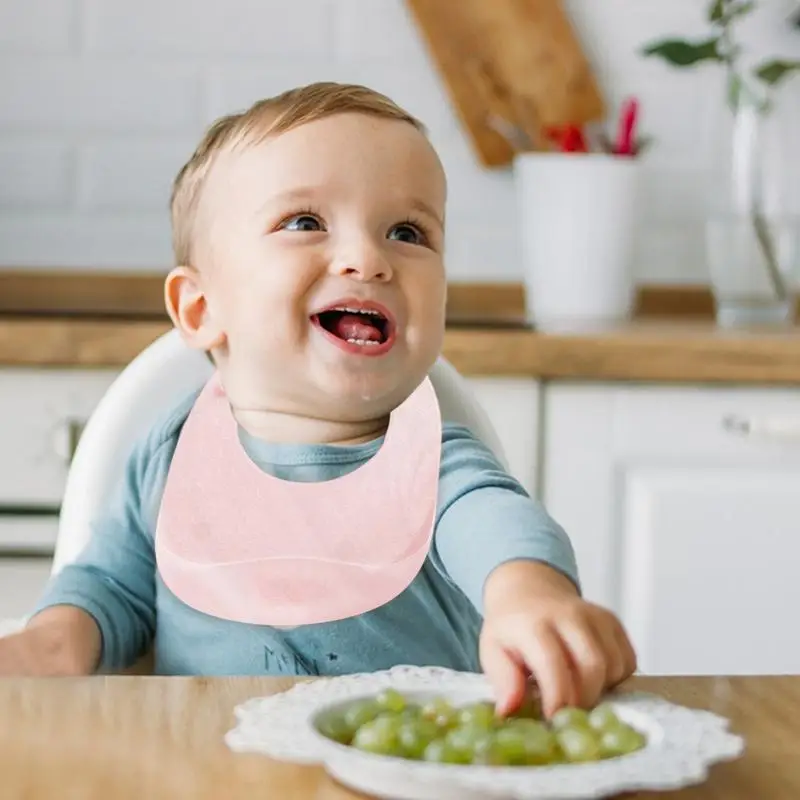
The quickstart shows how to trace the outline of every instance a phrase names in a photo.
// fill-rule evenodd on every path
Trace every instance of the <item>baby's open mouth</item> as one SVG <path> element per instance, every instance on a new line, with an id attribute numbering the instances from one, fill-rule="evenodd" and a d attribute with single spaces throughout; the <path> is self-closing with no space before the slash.
<path id="1" fill-rule="evenodd" d="M 361 347 L 376 347 L 386 343 L 390 337 L 391 327 L 389 319 L 385 315 L 375 308 L 357 308 L 342 306 L 324 310 L 312 315 L 312 321 L 330 334 L 343 341 Z"/>

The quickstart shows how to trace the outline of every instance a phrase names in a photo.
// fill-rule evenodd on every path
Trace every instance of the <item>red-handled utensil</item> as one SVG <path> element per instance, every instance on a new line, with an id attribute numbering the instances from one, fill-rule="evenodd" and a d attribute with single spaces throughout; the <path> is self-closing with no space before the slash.
<path id="1" fill-rule="evenodd" d="M 615 155 L 630 156 L 634 155 L 635 130 L 636 128 L 639 110 L 639 102 L 634 98 L 630 98 L 623 105 L 620 116 L 617 139 L 614 149 Z"/>
<path id="2" fill-rule="evenodd" d="M 549 128 L 546 132 L 547 138 L 555 143 L 560 151 L 566 153 L 587 153 L 589 149 L 582 129 L 576 125 L 568 125 L 563 127 Z"/>

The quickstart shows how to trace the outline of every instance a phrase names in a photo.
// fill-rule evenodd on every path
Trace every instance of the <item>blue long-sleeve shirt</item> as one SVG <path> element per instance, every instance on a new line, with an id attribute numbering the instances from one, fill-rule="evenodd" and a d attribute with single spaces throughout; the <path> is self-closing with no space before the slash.
<path id="1" fill-rule="evenodd" d="M 330 675 L 383 669 L 399 664 L 434 665 L 477 671 L 483 588 L 490 573 L 501 564 L 522 558 L 547 563 L 579 584 L 574 553 L 566 534 L 502 467 L 492 453 L 464 427 L 444 423 L 437 514 L 433 544 L 421 571 L 407 589 L 382 607 L 348 619 L 285 630 L 218 619 L 190 608 L 174 595 L 159 578 L 154 551 L 155 524 L 168 471 L 180 431 L 194 401 L 194 394 L 143 439 L 129 457 L 121 487 L 97 522 L 90 541 L 79 559 L 51 579 L 36 609 L 65 604 L 83 609 L 97 621 L 102 637 L 101 670 L 127 668 L 155 643 L 155 669 L 158 674 L 247 675 L 269 674 Z M 382 439 L 354 446 L 276 444 L 259 441 L 241 431 L 240 436 L 247 454 L 261 469 L 285 480 L 306 481 L 329 480 L 359 467 L 379 449 Z"/>

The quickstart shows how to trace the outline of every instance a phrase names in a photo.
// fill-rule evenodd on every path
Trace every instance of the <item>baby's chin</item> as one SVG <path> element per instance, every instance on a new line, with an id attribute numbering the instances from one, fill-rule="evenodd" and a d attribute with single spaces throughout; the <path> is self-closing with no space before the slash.
<path id="1" fill-rule="evenodd" d="M 387 416 L 409 396 L 414 387 L 409 385 L 397 385 L 396 381 L 388 387 L 385 382 L 374 380 L 366 376 L 359 380 L 349 381 L 328 387 L 324 402 L 319 404 L 319 413 L 337 422 L 361 423 Z"/>
<path id="2" fill-rule="evenodd" d="M 329 365 L 319 377 L 318 387 L 325 392 L 328 400 L 346 413 L 388 413 L 403 402 L 419 385 L 429 370 L 415 364 L 403 364 L 398 358 L 394 363 L 382 365 L 373 364 L 361 369 Z"/>

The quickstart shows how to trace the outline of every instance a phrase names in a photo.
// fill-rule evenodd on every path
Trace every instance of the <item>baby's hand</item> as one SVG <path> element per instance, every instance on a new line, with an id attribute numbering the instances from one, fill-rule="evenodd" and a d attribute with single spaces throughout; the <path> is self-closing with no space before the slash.
<path id="1" fill-rule="evenodd" d="M 487 585 L 486 617 L 481 636 L 480 653 L 482 667 L 497 695 L 499 714 L 512 713 L 524 701 L 529 677 L 533 677 L 539 687 L 544 715 L 549 717 L 562 706 L 581 706 L 587 708 L 596 704 L 605 691 L 627 679 L 636 669 L 636 657 L 627 635 L 618 619 L 609 611 L 580 599 L 571 584 L 548 567 L 530 563 L 511 563 L 496 570 L 507 570 L 507 582 L 503 575 L 492 575 Z"/>
<path id="2" fill-rule="evenodd" d="M 99 630 L 95 622 L 86 612 L 73 607 L 61 606 L 47 609 L 36 616 L 23 631 L 0 638 L 0 676 L 27 676 L 31 677 L 87 675 L 91 673 L 99 655 L 101 643 Z"/>
<path id="3" fill-rule="evenodd" d="M 0 677 L 17 676 L 41 676 L 43 659 L 42 654 L 42 643 L 39 631 L 30 629 L 0 637 Z"/>

